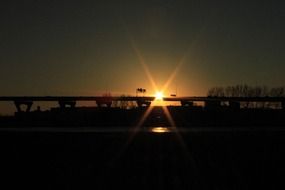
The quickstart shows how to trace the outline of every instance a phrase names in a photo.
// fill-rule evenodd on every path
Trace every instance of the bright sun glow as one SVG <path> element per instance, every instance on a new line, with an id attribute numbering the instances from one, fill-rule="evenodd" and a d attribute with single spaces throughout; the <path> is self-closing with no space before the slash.
<path id="1" fill-rule="evenodd" d="M 162 100 L 164 96 L 162 92 L 156 92 L 155 97 L 156 100 Z"/>

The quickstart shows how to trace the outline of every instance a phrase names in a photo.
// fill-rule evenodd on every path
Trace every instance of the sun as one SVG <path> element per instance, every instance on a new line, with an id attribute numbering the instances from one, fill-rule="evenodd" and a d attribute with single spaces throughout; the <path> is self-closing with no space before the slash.
<path id="1" fill-rule="evenodd" d="M 155 100 L 163 100 L 164 95 L 163 94 L 163 93 L 159 91 L 155 93 Z"/>

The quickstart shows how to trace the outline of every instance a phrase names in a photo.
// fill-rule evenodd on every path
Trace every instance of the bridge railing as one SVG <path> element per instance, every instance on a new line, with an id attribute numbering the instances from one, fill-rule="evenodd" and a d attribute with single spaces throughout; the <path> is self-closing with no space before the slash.
<path id="1" fill-rule="evenodd" d="M 100 107 L 105 104 L 107 107 L 111 107 L 113 101 L 132 101 L 136 102 L 138 106 L 150 106 L 151 102 L 155 101 L 155 97 L 151 96 L 141 97 L 136 97 L 132 96 L 128 97 L 116 96 L 109 97 L 95 96 L 1 96 L 0 101 L 9 101 L 14 103 L 16 107 L 18 112 L 24 111 L 29 112 L 32 106 L 34 101 L 49 102 L 58 102 L 60 108 L 68 108 L 66 107 L 74 108 L 77 101 L 93 101 L 97 103 L 98 107 Z M 164 97 L 162 101 L 173 101 L 180 102 L 182 106 L 193 106 L 195 102 L 204 102 L 205 108 L 216 108 L 221 106 L 221 102 L 228 102 L 229 107 L 236 109 L 240 108 L 241 103 L 246 102 L 250 103 L 254 102 L 258 102 L 279 103 L 281 104 L 282 109 L 285 109 L 285 97 L 211 97 L 194 96 L 190 97 Z M 26 109 L 22 111 L 22 105 L 26 105 Z"/>

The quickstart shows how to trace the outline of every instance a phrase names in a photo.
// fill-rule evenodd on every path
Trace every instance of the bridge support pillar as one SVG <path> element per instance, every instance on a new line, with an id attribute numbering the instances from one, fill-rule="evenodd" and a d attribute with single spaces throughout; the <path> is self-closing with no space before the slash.
<path id="1" fill-rule="evenodd" d="M 59 101 L 58 103 L 61 109 L 70 108 L 75 108 L 76 102 L 77 101 Z"/>
<path id="2" fill-rule="evenodd" d="M 17 112 L 30 112 L 31 108 L 33 104 L 33 102 L 31 101 L 14 101 L 15 107 L 16 105 Z M 24 105 L 26 106 L 26 108 L 24 111 L 21 106 Z"/>
<path id="3" fill-rule="evenodd" d="M 215 110 L 221 107 L 221 101 L 215 100 L 209 100 L 205 101 L 205 108 L 208 110 Z"/>

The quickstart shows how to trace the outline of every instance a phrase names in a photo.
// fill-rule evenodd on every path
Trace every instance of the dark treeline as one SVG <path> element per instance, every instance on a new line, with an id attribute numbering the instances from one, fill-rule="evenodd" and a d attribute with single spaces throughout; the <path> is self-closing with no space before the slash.
<path id="1" fill-rule="evenodd" d="M 137 103 L 134 101 L 114 101 L 112 105 L 115 107 L 118 107 L 122 109 L 131 109 L 137 107 Z M 121 95 L 122 98 L 127 97 L 132 97 L 129 95 Z"/>
<path id="2" fill-rule="evenodd" d="M 207 95 L 210 97 L 285 97 L 285 87 L 278 87 L 270 88 L 266 86 L 252 86 L 239 84 L 239 85 L 223 87 L 214 87 L 209 89 Z M 242 107 L 240 108 L 248 108 L 277 109 L 281 109 L 282 107 L 281 102 L 241 102 L 240 106 Z"/>
<path id="3" fill-rule="evenodd" d="M 221 97 L 285 97 L 285 87 L 278 87 L 270 88 L 266 86 L 250 86 L 245 84 L 243 85 L 240 84 L 238 85 L 223 87 L 214 87 L 209 89 L 207 94 L 208 96 Z"/>

